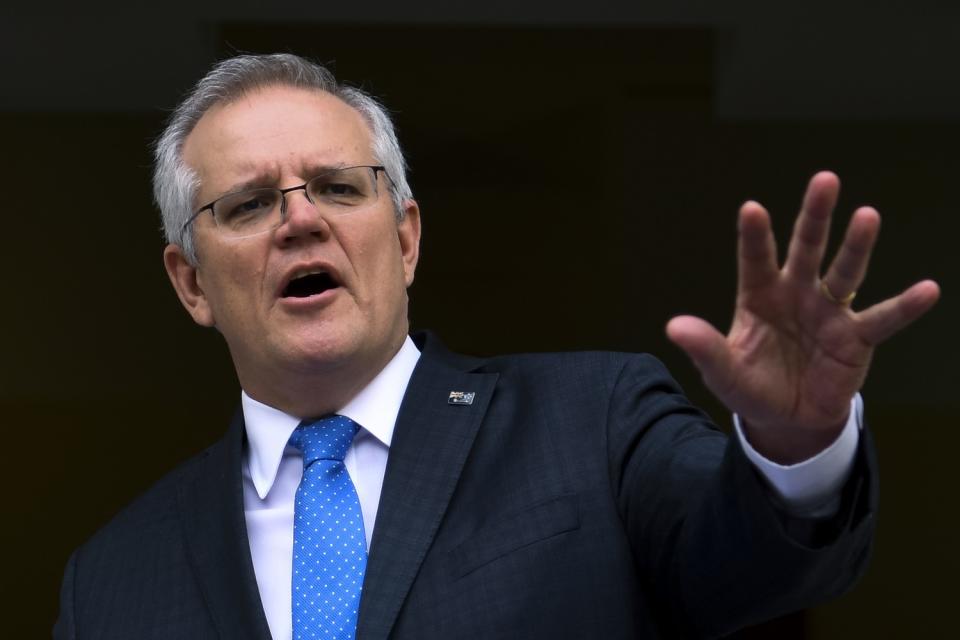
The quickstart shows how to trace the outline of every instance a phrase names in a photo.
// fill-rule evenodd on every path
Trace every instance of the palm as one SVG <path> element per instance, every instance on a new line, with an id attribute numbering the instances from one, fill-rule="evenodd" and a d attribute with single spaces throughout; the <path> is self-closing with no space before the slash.
<path id="1" fill-rule="evenodd" d="M 873 347 L 859 338 L 852 312 L 825 299 L 819 293 L 788 284 L 744 294 L 727 339 L 737 377 L 731 390 L 738 394 L 735 401 L 739 412 L 766 423 L 775 422 L 782 424 L 836 423 L 843 420 L 851 398 L 865 378 Z"/>
<path id="2" fill-rule="evenodd" d="M 768 214 L 759 204 L 747 202 L 740 212 L 739 279 L 734 321 L 726 337 L 703 320 L 689 316 L 674 318 L 668 325 L 668 336 L 689 354 L 701 372 L 707 385 L 729 409 L 739 414 L 751 428 L 751 436 L 774 457 L 787 461 L 804 457 L 828 443 L 845 422 L 851 398 L 859 390 L 867 374 L 874 346 L 917 319 L 933 305 L 940 292 L 932 281 L 921 282 L 897 296 L 858 312 L 824 294 L 821 285 L 839 299 L 856 290 L 865 276 L 868 260 L 879 229 L 879 215 L 867 206 L 855 212 L 838 253 L 821 281 L 819 277 L 831 214 L 840 188 L 835 175 L 821 172 L 810 182 L 783 267 L 779 267 Z"/>

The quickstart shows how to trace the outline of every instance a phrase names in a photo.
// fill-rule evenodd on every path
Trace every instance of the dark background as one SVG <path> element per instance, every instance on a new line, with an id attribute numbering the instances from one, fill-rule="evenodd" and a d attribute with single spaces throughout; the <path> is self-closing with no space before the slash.
<path id="1" fill-rule="evenodd" d="M 808 178 L 821 167 L 838 171 L 844 183 L 837 232 L 855 206 L 870 202 L 884 215 L 881 242 L 857 303 L 871 304 L 926 276 L 940 281 L 945 297 L 930 316 L 880 350 L 864 390 L 869 424 L 877 436 L 883 476 L 878 540 L 872 568 L 857 589 L 839 600 L 744 636 L 788 638 L 889 638 L 936 635 L 956 626 L 955 470 L 960 404 L 955 390 L 956 256 L 960 90 L 956 74 L 960 21 L 946 1 L 903 4 L 808 2 L 789 8 L 762 3 L 584 2 L 485 3 L 481 6 L 373 1 L 353 6 L 298 2 L 174 2 L 152 9 L 42 6 L 0 10 L 0 134 L 5 233 L 0 416 L 8 540 L 2 599 L 15 606 L 5 637 L 45 637 L 54 618 L 60 574 L 70 551 L 162 473 L 219 437 L 237 401 L 238 387 L 223 343 L 213 332 L 195 327 L 181 309 L 163 273 L 158 217 L 150 202 L 150 143 L 180 95 L 217 59 L 238 51 L 294 51 L 331 64 L 340 78 L 376 93 L 394 112 L 412 169 L 411 181 L 424 215 L 421 267 L 411 293 L 413 327 L 434 329 L 455 349 L 473 353 L 596 348 L 652 352 L 664 359 L 691 396 L 725 425 L 729 419 L 702 387 L 692 365 L 664 338 L 663 325 L 674 314 L 691 312 L 726 327 L 735 283 L 735 213 L 747 197 L 767 204 L 783 241 Z"/>

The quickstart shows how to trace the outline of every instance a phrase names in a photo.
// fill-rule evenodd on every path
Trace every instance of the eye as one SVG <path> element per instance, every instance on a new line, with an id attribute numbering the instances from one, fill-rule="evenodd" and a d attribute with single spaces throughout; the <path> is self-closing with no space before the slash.
<path id="1" fill-rule="evenodd" d="M 335 195 L 342 195 L 347 196 L 359 193 L 356 187 L 350 184 L 341 183 L 328 184 L 326 188 L 328 193 Z"/>
<path id="2" fill-rule="evenodd" d="M 330 198 L 335 200 L 359 198 L 363 196 L 363 192 L 359 186 L 353 183 L 345 181 L 323 180 L 318 180 L 313 189 L 314 194 L 321 197 Z"/>
<path id="3" fill-rule="evenodd" d="M 266 216 L 276 207 L 278 198 L 276 190 L 253 190 L 223 197 L 215 206 L 214 213 L 218 223 L 233 227 L 249 224 Z"/>
<path id="4" fill-rule="evenodd" d="M 365 204 L 376 198 L 376 185 L 371 181 L 369 169 L 361 167 L 332 171 L 315 177 L 308 183 L 308 187 L 311 199 L 317 203 L 323 203 L 340 207 L 354 207 Z"/>

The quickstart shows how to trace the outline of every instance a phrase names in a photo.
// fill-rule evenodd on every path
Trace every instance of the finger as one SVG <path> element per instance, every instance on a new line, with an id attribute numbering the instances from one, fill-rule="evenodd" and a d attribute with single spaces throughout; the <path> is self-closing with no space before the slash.
<path id="1" fill-rule="evenodd" d="M 842 299 L 859 288 L 864 279 L 872 251 L 878 236 L 880 225 L 880 216 L 874 208 L 862 207 L 855 212 L 848 226 L 843 242 L 823 279 L 824 283 L 828 290 L 835 298 Z"/>
<path id="2" fill-rule="evenodd" d="M 741 293 L 750 289 L 761 288 L 777 280 L 779 273 L 775 240 L 772 232 L 769 214 L 759 203 L 748 201 L 741 207 L 738 223 L 738 262 L 739 276 L 738 287 Z"/>
<path id="3" fill-rule="evenodd" d="M 811 179 L 804 197 L 803 204 L 797 218 L 791 238 L 784 267 L 788 276 L 802 282 L 812 282 L 818 277 L 827 239 L 832 211 L 836 204 L 839 191 L 839 180 L 836 175 L 830 172 L 820 172 Z"/>
<path id="4" fill-rule="evenodd" d="M 732 358 L 724 336 L 705 320 L 691 316 L 678 316 L 671 319 L 666 326 L 666 332 L 669 339 L 686 352 L 700 372 L 706 385 L 722 400 L 726 397 L 728 389 L 732 383 L 733 378 L 730 374 L 732 367 Z"/>
<path id="5" fill-rule="evenodd" d="M 862 336 L 868 343 L 876 345 L 884 341 L 916 320 L 932 308 L 939 298 L 940 290 L 936 282 L 929 279 L 915 284 L 899 295 L 879 303 L 857 314 L 862 330 Z"/>

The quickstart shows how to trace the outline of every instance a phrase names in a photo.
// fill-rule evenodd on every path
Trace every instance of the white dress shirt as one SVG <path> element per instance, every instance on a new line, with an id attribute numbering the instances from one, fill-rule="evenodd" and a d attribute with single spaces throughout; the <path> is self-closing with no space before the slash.
<path id="1" fill-rule="evenodd" d="M 291 596 L 294 504 L 296 491 L 302 475 L 302 457 L 300 451 L 288 445 L 288 440 L 302 420 L 254 400 L 243 391 L 241 398 L 248 444 L 243 463 L 245 517 L 253 564 L 263 607 L 274 640 L 292 639 Z M 344 463 L 357 492 L 362 511 L 368 550 L 371 542 L 392 435 L 401 403 L 420 354 L 408 336 L 401 349 L 379 374 L 345 406 L 334 413 L 351 418 L 361 427 L 345 457 Z M 747 443 L 735 416 L 736 430 L 749 459 L 758 468 L 787 507 L 809 515 L 822 515 L 836 509 L 839 500 L 838 491 L 849 475 L 856 450 L 862 405 L 858 396 L 854 401 L 850 419 L 838 440 L 812 459 L 787 467 L 766 460 Z"/>
<path id="2" fill-rule="evenodd" d="M 252 558 L 261 599 L 272 637 L 276 640 L 292 639 L 291 587 L 292 575 L 294 503 L 303 468 L 301 452 L 287 443 L 301 420 L 252 399 L 244 392 L 241 399 L 248 442 L 243 468 L 245 516 Z M 350 418 L 361 427 L 346 454 L 344 463 L 357 492 L 363 515 L 366 543 L 369 551 L 390 444 L 399 408 L 420 353 L 408 336 L 401 349 L 379 374 L 346 405 L 335 412 Z"/>

